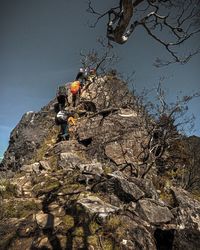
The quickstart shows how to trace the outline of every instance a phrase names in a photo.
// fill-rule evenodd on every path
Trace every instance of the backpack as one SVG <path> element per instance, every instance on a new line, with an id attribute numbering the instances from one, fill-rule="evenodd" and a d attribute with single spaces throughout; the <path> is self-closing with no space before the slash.
<path id="1" fill-rule="evenodd" d="M 56 116 L 57 121 L 60 123 L 60 122 L 64 122 L 67 121 L 68 116 L 67 113 L 68 112 L 63 111 L 59 111 Z"/>
<path id="2" fill-rule="evenodd" d="M 80 89 L 80 82 L 79 81 L 75 81 L 71 83 L 70 88 L 71 93 L 74 95 L 78 93 Z"/>
<path id="3" fill-rule="evenodd" d="M 67 90 L 65 85 L 61 85 L 63 86 L 59 86 L 57 89 L 57 96 L 65 96 L 66 98 L 67 94 Z"/>

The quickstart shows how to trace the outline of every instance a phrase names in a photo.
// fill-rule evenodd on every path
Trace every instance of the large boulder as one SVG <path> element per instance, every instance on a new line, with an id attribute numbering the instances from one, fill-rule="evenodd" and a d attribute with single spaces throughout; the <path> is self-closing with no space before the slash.
<path id="1" fill-rule="evenodd" d="M 86 197 L 80 198 L 77 202 L 77 204 L 81 205 L 86 211 L 90 216 L 97 215 L 98 215 L 99 218 L 104 220 L 104 219 L 112 213 L 118 212 L 119 208 L 111 205 L 110 204 L 103 201 L 99 198 L 95 196 L 91 196 L 91 195 Z"/>
<path id="2" fill-rule="evenodd" d="M 94 83 L 90 83 L 85 87 L 85 91 L 83 90 L 81 97 L 84 100 L 93 101 L 93 103 L 95 103 L 97 110 L 113 107 L 117 107 L 126 106 L 129 104 L 134 102 L 134 98 L 133 96 L 127 87 L 127 85 L 121 80 L 115 76 L 113 75 L 109 75 L 102 77 L 98 77 Z"/>
<path id="3" fill-rule="evenodd" d="M 144 197 L 145 194 L 144 193 L 138 186 L 133 183 L 128 181 L 124 178 L 119 176 L 116 171 L 116 173 L 108 175 L 112 178 L 107 182 L 109 182 L 109 186 L 112 186 L 114 191 L 114 194 L 121 200 L 127 203 L 133 201 L 137 201 L 143 197 Z"/>
<path id="4" fill-rule="evenodd" d="M 132 176 L 128 178 L 128 181 L 132 182 L 140 188 L 145 194 L 145 198 L 151 198 L 157 200 L 159 199 L 159 196 L 152 182 L 153 181 L 149 179 L 145 179 L 133 177 Z"/>
<path id="5" fill-rule="evenodd" d="M 137 204 L 137 211 L 142 218 L 155 225 L 157 225 L 170 222 L 174 217 L 168 208 L 152 199 L 141 199 L 143 200 L 139 200 Z"/>
<path id="6" fill-rule="evenodd" d="M 126 203 L 129 203 L 133 201 L 137 201 L 143 197 L 145 196 L 145 194 L 138 186 L 133 183 L 128 181 L 123 174 L 119 171 L 116 171 L 111 174 L 108 174 L 108 179 L 105 181 L 95 185 L 93 188 L 93 191 L 97 192 L 101 191 L 106 193 L 113 194 L 118 197 L 118 199 Z"/>
<path id="7" fill-rule="evenodd" d="M 58 167 L 60 167 L 64 169 L 70 170 L 74 170 L 82 163 L 84 163 L 82 159 L 75 153 L 67 152 L 63 153 L 61 153 L 59 159 L 58 163 Z"/>
<path id="8" fill-rule="evenodd" d="M 174 186 L 171 190 L 175 200 L 175 204 L 176 208 L 175 207 L 174 212 L 177 216 L 177 222 L 180 228 L 180 229 L 189 228 L 197 229 L 199 232 L 200 234 L 200 202 L 194 199 L 191 195 L 191 194 L 184 190 L 180 188 L 175 188 Z"/>

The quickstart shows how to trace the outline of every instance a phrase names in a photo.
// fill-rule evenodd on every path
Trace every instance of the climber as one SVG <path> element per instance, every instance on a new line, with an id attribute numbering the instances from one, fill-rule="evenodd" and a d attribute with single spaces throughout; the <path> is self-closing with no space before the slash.
<path id="1" fill-rule="evenodd" d="M 58 140 L 60 141 L 65 140 L 69 140 L 69 133 L 68 122 L 68 118 L 73 116 L 73 112 L 71 112 L 64 110 L 62 110 L 58 112 L 55 119 L 57 125 L 60 125 L 60 132 L 58 136 Z"/>
<path id="2" fill-rule="evenodd" d="M 68 101 L 68 91 L 66 83 L 65 85 L 62 85 L 57 88 L 57 95 L 56 93 L 59 109 L 59 111 L 64 110 L 64 108 L 67 100 L 67 104 L 69 104 Z"/>
<path id="3" fill-rule="evenodd" d="M 85 68 L 80 68 L 78 73 L 76 77 L 76 81 L 80 81 L 81 87 L 82 88 L 85 84 L 87 81 L 92 82 L 94 82 L 95 77 L 97 76 L 96 72 L 96 68 L 91 68 L 87 67 Z"/>
<path id="4" fill-rule="evenodd" d="M 78 102 L 79 102 L 81 90 L 81 86 L 80 81 L 75 81 L 73 82 L 72 82 L 70 86 L 70 90 L 72 95 L 72 105 L 73 107 L 77 106 Z"/>
<path id="5" fill-rule="evenodd" d="M 81 89 L 84 85 L 86 83 L 89 70 L 88 66 L 87 68 L 80 68 L 75 80 L 78 81 L 80 81 L 81 87 Z"/>

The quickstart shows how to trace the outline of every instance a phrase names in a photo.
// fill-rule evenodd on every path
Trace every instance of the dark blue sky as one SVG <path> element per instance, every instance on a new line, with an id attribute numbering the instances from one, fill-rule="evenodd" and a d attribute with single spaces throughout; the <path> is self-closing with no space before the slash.
<path id="1" fill-rule="evenodd" d="M 0 0 L 0 85 L 1 89 L 0 94 L 0 155 L 2 155 L 7 146 L 10 132 L 16 125 L 24 113 L 31 110 L 37 111 L 50 100 L 55 96 L 56 88 L 61 83 L 73 80 L 80 65 L 80 58 L 79 54 L 81 50 L 88 50 L 97 47 L 96 38 L 105 34 L 105 20 L 99 23 L 96 29 L 89 28 L 87 23 L 93 17 L 85 11 L 87 7 L 87 1 L 80 0 Z M 165 82 L 170 98 L 175 97 L 177 91 L 182 91 L 189 94 L 200 89 L 200 55 L 193 57 L 191 61 L 185 65 L 171 65 L 166 68 L 158 69 L 153 66 L 154 59 L 159 56 L 166 57 L 167 53 L 163 48 L 149 37 L 141 30 L 137 30 L 125 45 L 115 45 L 115 50 L 121 59 L 116 67 L 121 73 L 126 74 L 136 71 L 135 78 L 135 82 L 136 88 L 140 89 L 145 86 L 150 87 L 156 85 L 161 76 L 166 76 Z M 196 119 L 195 134 L 200 136 L 200 100 L 195 99 L 190 106 L 190 112 L 195 113 Z M 105 9 L 110 6 L 116 5 L 117 0 L 103 0 L 97 1 L 100 8 Z M 200 43 L 199 39 L 193 39 L 190 43 L 191 48 L 196 47 Z"/>

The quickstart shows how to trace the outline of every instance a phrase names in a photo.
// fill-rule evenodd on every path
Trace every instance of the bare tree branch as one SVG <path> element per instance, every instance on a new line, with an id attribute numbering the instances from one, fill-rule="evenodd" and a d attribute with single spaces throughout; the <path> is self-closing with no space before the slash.
<path id="1" fill-rule="evenodd" d="M 148 35 L 163 46 L 171 56 L 173 60 L 169 60 L 165 61 L 157 60 L 155 64 L 157 66 L 163 66 L 178 62 L 183 64 L 187 62 L 191 57 L 199 52 L 199 48 L 197 48 L 183 56 L 179 55 L 176 50 L 179 50 L 179 46 L 184 43 L 195 35 L 200 33 L 200 0 L 191 0 L 187 1 L 171 0 L 119 0 L 119 5 L 108 10 L 103 13 L 97 12 L 92 5 L 91 0 L 88 1 L 88 12 L 98 16 L 93 26 L 94 28 L 101 18 L 108 17 L 107 26 L 107 37 L 109 42 L 114 42 L 120 44 L 126 43 L 129 38 L 136 28 L 140 26 L 144 28 Z"/>

